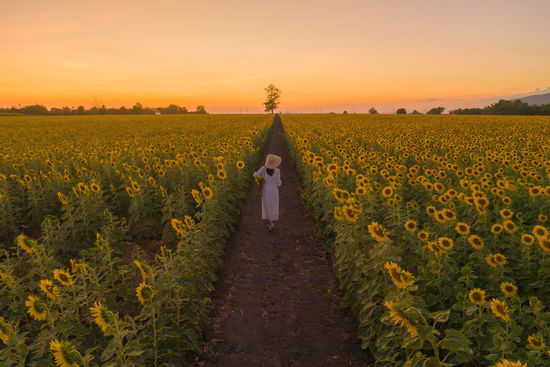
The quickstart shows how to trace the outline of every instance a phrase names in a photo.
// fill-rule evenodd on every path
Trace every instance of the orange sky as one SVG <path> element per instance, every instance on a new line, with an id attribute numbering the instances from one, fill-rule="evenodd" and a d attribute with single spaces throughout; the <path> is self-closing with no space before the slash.
<path id="1" fill-rule="evenodd" d="M 163 106 L 174 103 L 192 108 L 201 103 L 211 112 L 261 112 L 264 95 L 263 88 L 272 82 L 282 89 L 281 110 L 298 112 L 365 111 L 374 105 L 382 112 L 389 112 L 398 107 L 425 109 L 438 105 L 448 107 L 485 105 L 494 97 L 506 97 L 550 86 L 549 0 L 506 1 L 396 0 L 377 1 L 359 0 L 324 1 L 320 0 L 236 1 L 45 0 L 0 0 L 0 33 L 2 37 L 0 64 L 0 107 L 39 103 L 48 106 L 105 104 L 109 107 L 130 106 L 138 101 L 147 106 Z"/>

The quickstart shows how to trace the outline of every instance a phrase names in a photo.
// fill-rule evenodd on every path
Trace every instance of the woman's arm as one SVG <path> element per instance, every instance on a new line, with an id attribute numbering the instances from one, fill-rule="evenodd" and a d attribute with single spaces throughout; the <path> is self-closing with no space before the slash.
<path id="1" fill-rule="evenodd" d="M 278 187 L 281 186 L 282 182 L 281 183 L 280 170 L 278 169 L 277 171 L 276 184 Z"/>
<path id="2" fill-rule="evenodd" d="M 260 169 L 253 174 L 253 177 L 264 176 L 265 167 L 263 165 Z"/>

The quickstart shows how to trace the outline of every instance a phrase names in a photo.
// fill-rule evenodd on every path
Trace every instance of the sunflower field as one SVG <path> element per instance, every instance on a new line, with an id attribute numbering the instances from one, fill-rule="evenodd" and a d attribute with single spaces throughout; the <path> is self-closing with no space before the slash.
<path id="1" fill-rule="evenodd" d="M 324 236 L 332 246 L 335 256 L 335 268 L 346 302 L 360 323 L 358 332 L 363 348 L 369 350 L 379 366 L 550 366 L 550 121 L 549 117 L 416 115 L 284 115 L 282 121 L 296 167 L 304 182 L 304 196 Z"/>
<path id="2" fill-rule="evenodd" d="M 235 223 L 272 120 L 268 115 L 190 115 L 186 116 L 136 116 L 0 117 L 0 279 L 0 361 L 2 366 L 178 366 L 184 364 L 189 353 L 199 351 L 200 324 L 210 303 L 209 296 L 223 246 Z"/>

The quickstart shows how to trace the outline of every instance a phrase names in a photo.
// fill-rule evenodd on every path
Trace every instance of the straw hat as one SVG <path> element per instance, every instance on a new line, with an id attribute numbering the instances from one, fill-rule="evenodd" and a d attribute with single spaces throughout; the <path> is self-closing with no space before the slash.
<path id="1" fill-rule="evenodd" d="M 278 156 L 273 154 L 268 154 L 266 157 L 265 167 L 268 168 L 273 169 L 277 167 L 278 167 L 281 162 L 281 157 Z"/>

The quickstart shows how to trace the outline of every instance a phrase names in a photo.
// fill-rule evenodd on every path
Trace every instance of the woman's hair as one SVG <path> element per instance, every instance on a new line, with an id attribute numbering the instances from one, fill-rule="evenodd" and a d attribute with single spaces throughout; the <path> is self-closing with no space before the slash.
<path id="1" fill-rule="evenodd" d="M 270 168 L 266 168 L 266 172 L 271 176 L 273 175 L 274 171 L 274 170 Z"/>

